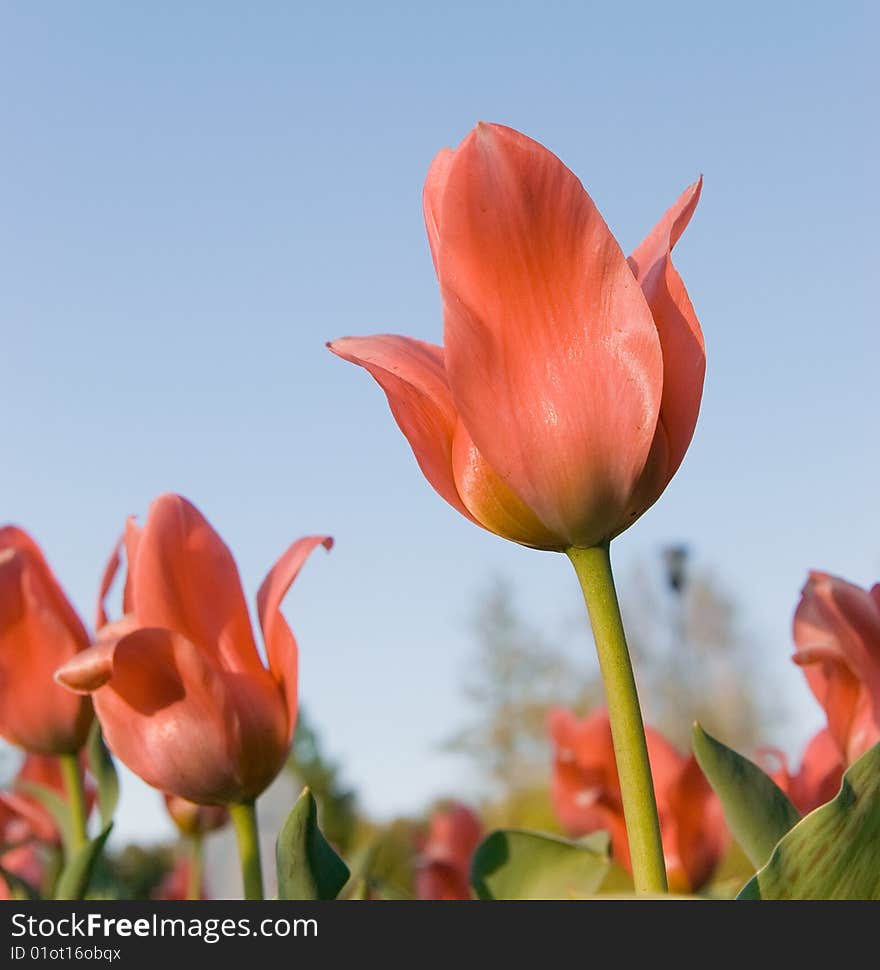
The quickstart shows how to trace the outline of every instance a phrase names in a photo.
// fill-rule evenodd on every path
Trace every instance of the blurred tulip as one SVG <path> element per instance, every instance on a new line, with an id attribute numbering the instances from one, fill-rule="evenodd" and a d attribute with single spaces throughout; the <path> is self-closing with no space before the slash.
<path id="1" fill-rule="evenodd" d="M 467 900 L 472 898 L 470 887 L 470 865 L 472 856 L 482 837 L 482 825 L 473 811 L 460 803 L 434 812 L 430 820 L 428 835 L 420 851 L 416 876 L 416 889 L 418 898 L 425 900 Z"/>
<path id="2" fill-rule="evenodd" d="M 319 544 L 329 549 L 333 540 L 319 535 L 301 539 L 291 545 L 269 573 L 258 592 L 257 607 L 268 659 L 268 670 L 257 650 L 237 569 L 229 549 L 197 509 L 181 496 L 166 494 L 153 503 L 142 531 L 128 550 L 129 622 L 133 616 L 137 629 L 121 628 L 117 636 L 103 635 L 95 646 L 80 654 L 56 673 L 58 681 L 76 692 L 91 693 L 107 744 L 119 759 L 155 788 L 201 804 L 249 803 L 273 780 L 285 761 L 296 720 L 297 700 L 297 644 L 280 610 L 282 600 L 309 554 Z"/>
<path id="3" fill-rule="evenodd" d="M 669 256 L 698 203 L 701 182 L 689 186 L 627 261 L 581 182 L 554 154 L 521 133 L 497 124 L 479 124 L 455 150 L 441 150 L 429 170 L 424 191 L 425 222 L 443 301 L 443 347 L 402 336 L 349 337 L 328 344 L 333 353 L 365 368 L 386 392 L 391 411 L 431 486 L 459 512 L 491 532 L 534 548 L 557 550 L 593 547 L 621 532 L 656 501 L 680 465 L 692 437 L 699 409 L 705 366 L 703 338 L 694 310 Z"/>
<path id="4" fill-rule="evenodd" d="M 60 845 L 62 839 L 56 821 L 39 799 L 28 793 L 26 786 L 32 784 L 48 790 L 63 799 L 67 798 L 67 791 L 60 763 L 57 757 L 29 754 L 25 758 L 16 776 L 12 790 L 0 793 L 0 802 L 4 803 L 28 823 L 29 835 L 46 844 Z M 86 814 L 90 813 L 95 801 L 95 786 L 82 767 L 82 759 L 79 759 L 81 782 L 84 793 Z"/>
<path id="5" fill-rule="evenodd" d="M 759 762 L 802 814 L 806 814 L 833 799 L 840 789 L 844 767 L 839 748 L 827 729 L 822 729 L 814 736 L 805 749 L 800 768 L 796 775 L 790 772 L 785 754 L 776 748 L 765 748 L 758 752 Z"/>
<path id="6" fill-rule="evenodd" d="M 57 668 L 89 647 L 89 635 L 64 593 L 39 548 L 29 535 L 15 526 L 0 527 L 0 734 L 12 743 L 30 752 L 48 755 L 74 755 L 84 744 L 94 716 L 89 698 L 76 697 L 54 682 L 53 675 Z"/>
<path id="7" fill-rule="evenodd" d="M 574 838 L 600 829 L 609 832 L 615 857 L 625 868 L 630 869 L 630 858 L 610 726 L 607 711 L 602 707 L 580 721 L 568 710 L 556 709 L 550 713 L 549 725 L 554 747 L 552 794 L 555 811 L 564 829 Z M 729 839 L 720 804 L 700 770 L 693 756 L 684 757 L 656 730 L 646 728 L 647 743 L 658 807 L 666 867 L 671 891 L 688 893 L 697 891 L 709 881 L 726 848 Z"/>
<path id="8" fill-rule="evenodd" d="M 226 807 L 221 805 L 200 805 L 183 798 L 165 793 L 163 797 L 168 812 L 181 834 L 189 837 L 200 836 L 221 828 L 229 822 L 229 813 Z"/>
<path id="9" fill-rule="evenodd" d="M 794 615 L 793 634 L 797 650 L 792 659 L 802 667 L 811 689 L 827 715 L 829 732 L 848 766 L 880 740 L 880 584 L 867 591 L 844 580 L 821 572 L 811 572 Z"/>

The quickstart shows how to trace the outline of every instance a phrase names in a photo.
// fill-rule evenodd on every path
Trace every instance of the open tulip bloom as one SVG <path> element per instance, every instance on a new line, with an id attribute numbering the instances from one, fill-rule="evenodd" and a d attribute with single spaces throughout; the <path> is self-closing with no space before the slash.
<path id="1" fill-rule="evenodd" d="M 309 554 L 319 545 L 331 548 L 331 538 L 315 535 L 294 542 L 269 572 L 257 595 L 257 609 L 269 666 L 264 665 L 256 645 L 236 565 L 228 548 L 199 511 L 183 497 L 167 494 L 153 502 L 142 530 L 130 523 L 125 538 L 128 571 L 123 620 L 105 625 L 94 647 L 75 656 L 55 674 L 59 682 L 75 692 L 90 693 L 109 748 L 133 771 L 162 792 L 204 805 L 229 805 L 239 841 L 248 898 L 263 894 L 256 843 L 255 798 L 269 785 L 285 762 L 297 717 L 297 643 L 279 607 Z"/>
<path id="2" fill-rule="evenodd" d="M 424 190 L 424 215 L 443 306 L 443 347 L 402 336 L 349 337 L 331 342 L 332 352 L 367 369 L 385 391 L 392 413 L 429 482 L 459 513 L 491 532 L 530 547 L 567 552 L 577 571 L 587 601 L 606 688 L 637 889 L 663 892 L 666 878 L 644 732 L 610 569 L 608 544 L 657 500 L 683 460 L 697 421 L 705 368 L 702 332 L 682 281 L 671 262 L 671 250 L 687 226 L 700 196 L 700 181 L 689 187 L 627 260 L 581 182 L 555 155 L 523 134 L 497 124 L 479 124 L 455 150 L 441 150 L 430 167 Z"/>
<path id="3" fill-rule="evenodd" d="M 54 682 L 53 675 L 58 666 L 88 650 L 92 639 L 67 598 L 38 545 L 28 533 L 15 526 L 0 527 L 0 735 L 31 754 L 58 758 L 57 771 L 71 811 L 71 849 L 77 848 L 86 841 L 87 806 L 79 757 L 94 719 L 90 699 L 73 695 Z M 31 767 L 39 763 L 50 773 L 55 771 L 39 758 L 26 762 Z"/>

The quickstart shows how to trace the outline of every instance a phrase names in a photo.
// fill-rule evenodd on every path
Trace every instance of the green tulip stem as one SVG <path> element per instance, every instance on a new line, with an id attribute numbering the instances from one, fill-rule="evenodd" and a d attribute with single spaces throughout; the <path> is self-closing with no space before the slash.
<path id="1" fill-rule="evenodd" d="M 258 828 L 255 803 L 251 801 L 230 805 L 230 813 L 236 833 L 243 881 L 244 898 L 248 900 L 263 900 L 263 885 L 259 846 Z"/>
<path id="2" fill-rule="evenodd" d="M 187 900 L 200 900 L 202 896 L 202 884 L 204 864 L 203 843 L 202 833 L 197 832 L 186 839 L 189 865 L 188 869 L 187 890 Z"/>
<path id="3" fill-rule="evenodd" d="M 87 813 L 82 771 L 77 754 L 64 754 L 58 756 L 70 814 L 70 831 L 69 838 L 70 844 L 66 847 L 69 857 L 74 855 L 88 842 L 87 829 Z"/>
<path id="4" fill-rule="evenodd" d="M 657 809 L 640 706 L 611 568 L 609 542 L 590 548 L 569 548 L 566 552 L 576 571 L 589 614 L 605 689 L 631 859 L 634 884 L 637 893 L 655 894 L 667 892 L 667 882 Z"/>

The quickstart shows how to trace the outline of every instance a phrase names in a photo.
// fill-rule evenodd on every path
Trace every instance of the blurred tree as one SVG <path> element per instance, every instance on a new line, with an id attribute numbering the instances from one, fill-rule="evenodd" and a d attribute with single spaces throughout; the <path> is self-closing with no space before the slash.
<path id="1" fill-rule="evenodd" d="M 493 805 L 493 821 L 505 824 L 526 824 L 529 806 L 534 805 L 533 791 L 546 785 L 551 758 L 546 725 L 547 713 L 552 706 L 562 705 L 585 711 L 600 701 L 601 687 L 595 670 L 578 670 L 565 654 L 528 626 L 516 612 L 512 591 L 505 581 L 498 579 L 478 606 L 473 622 L 478 642 L 464 685 L 465 696 L 472 713 L 471 721 L 443 744 L 446 749 L 466 756 L 472 761 Z"/>
<path id="2" fill-rule="evenodd" d="M 303 787 L 308 786 L 318 802 L 320 827 L 327 838 L 343 856 L 349 849 L 355 835 L 357 823 L 356 798 L 354 791 L 344 785 L 340 779 L 340 770 L 337 764 L 326 759 L 322 751 L 317 733 L 300 708 L 287 769 Z"/>
<path id="3" fill-rule="evenodd" d="M 687 547 L 671 546 L 664 549 L 659 561 L 643 563 L 634 569 L 624 585 L 623 610 L 646 719 L 685 751 L 689 748 L 692 722 L 697 719 L 711 732 L 739 750 L 752 751 L 766 736 L 767 725 L 777 713 L 769 698 L 755 639 L 742 628 L 736 603 L 708 571 L 693 572 Z"/>

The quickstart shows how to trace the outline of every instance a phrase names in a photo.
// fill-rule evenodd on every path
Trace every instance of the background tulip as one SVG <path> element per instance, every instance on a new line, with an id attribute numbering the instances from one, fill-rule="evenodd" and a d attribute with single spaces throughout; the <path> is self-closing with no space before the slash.
<path id="1" fill-rule="evenodd" d="M 30 752 L 49 755 L 74 755 L 83 745 L 94 717 L 89 699 L 73 695 L 54 682 L 53 675 L 58 667 L 90 646 L 90 637 L 34 540 L 18 526 L 0 528 L 0 734 L 12 743 Z"/>
<path id="2" fill-rule="evenodd" d="M 774 781 L 785 793 L 800 812 L 806 814 L 831 800 L 839 791 L 845 767 L 838 746 L 827 729 L 821 729 L 809 742 L 804 752 L 800 767 L 796 773 L 791 772 L 785 754 L 777 749 L 764 747 L 759 753 L 759 759 Z"/>
<path id="3" fill-rule="evenodd" d="M 282 600 L 309 554 L 317 545 L 332 546 L 330 537 L 312 536 L 293 543 L 268 574 L 258 592 L 257 607 L 268 659 L 267 669 L 257 650 L 238 573 L 231 553 L 201 513 L 183 497 L 167 493 L 152 503 L 143 529 L 128 546 L 129 621 L 59 670 L 56 678 L 70 690 L 91 693 L 109 748 L 127 765 L 155 788 L 200 804 L 248 806 L 247 820 L 236 824 L 239 841 L 246 838 L 252 866 L 249 894 L 263 892 L 255 846 L 253 802 L 284 765 L 295 725 L 297 706 L 297 643 L 280 610 Z"/>
<path id="4" fill-rule="evenodd" d="M 555 811 L 564 828 L 571 836 L 581 836 L 597 830 L 606 830 L 611 837 L 614 855 L 626 869 L 632 868 L 610 725 L 606 709 L 600 709 L 581 720 L 565 709 L 556 709 L 550 714 L 549 725 L 554 747 L 552 794 Z M 684 757 L 657 731 L 647 727 L 646 735 L 658 805 L 665 859 L 671 890 L 694 893 L 709 881 L 728 844 L 729 839 L 720 804 L 692 756 Z"/>
<path id="5" fill-rule="evenodd" d="M 848 766 L 880 740 L 880 586 L 876 585 L 867 591 L 844 580 L 822 572 L 811 572 L 794 615 L 793 634 L 797 650 L 793 658 L 802 668 L 811 689 L 827 715 L 829 732 Z"/>
<path id="6" fill-rule="evenodd" d="M 470 887 L 470 870 L 471 858 L 482 837 L 482 824 L 473 811 L 463 804 L 455 804 L 435 811 L 431 816 L 428 834 L 419 854 L 416 877 L 417 898 L 425 900 L 466 900 L 472 898 Z"/>

